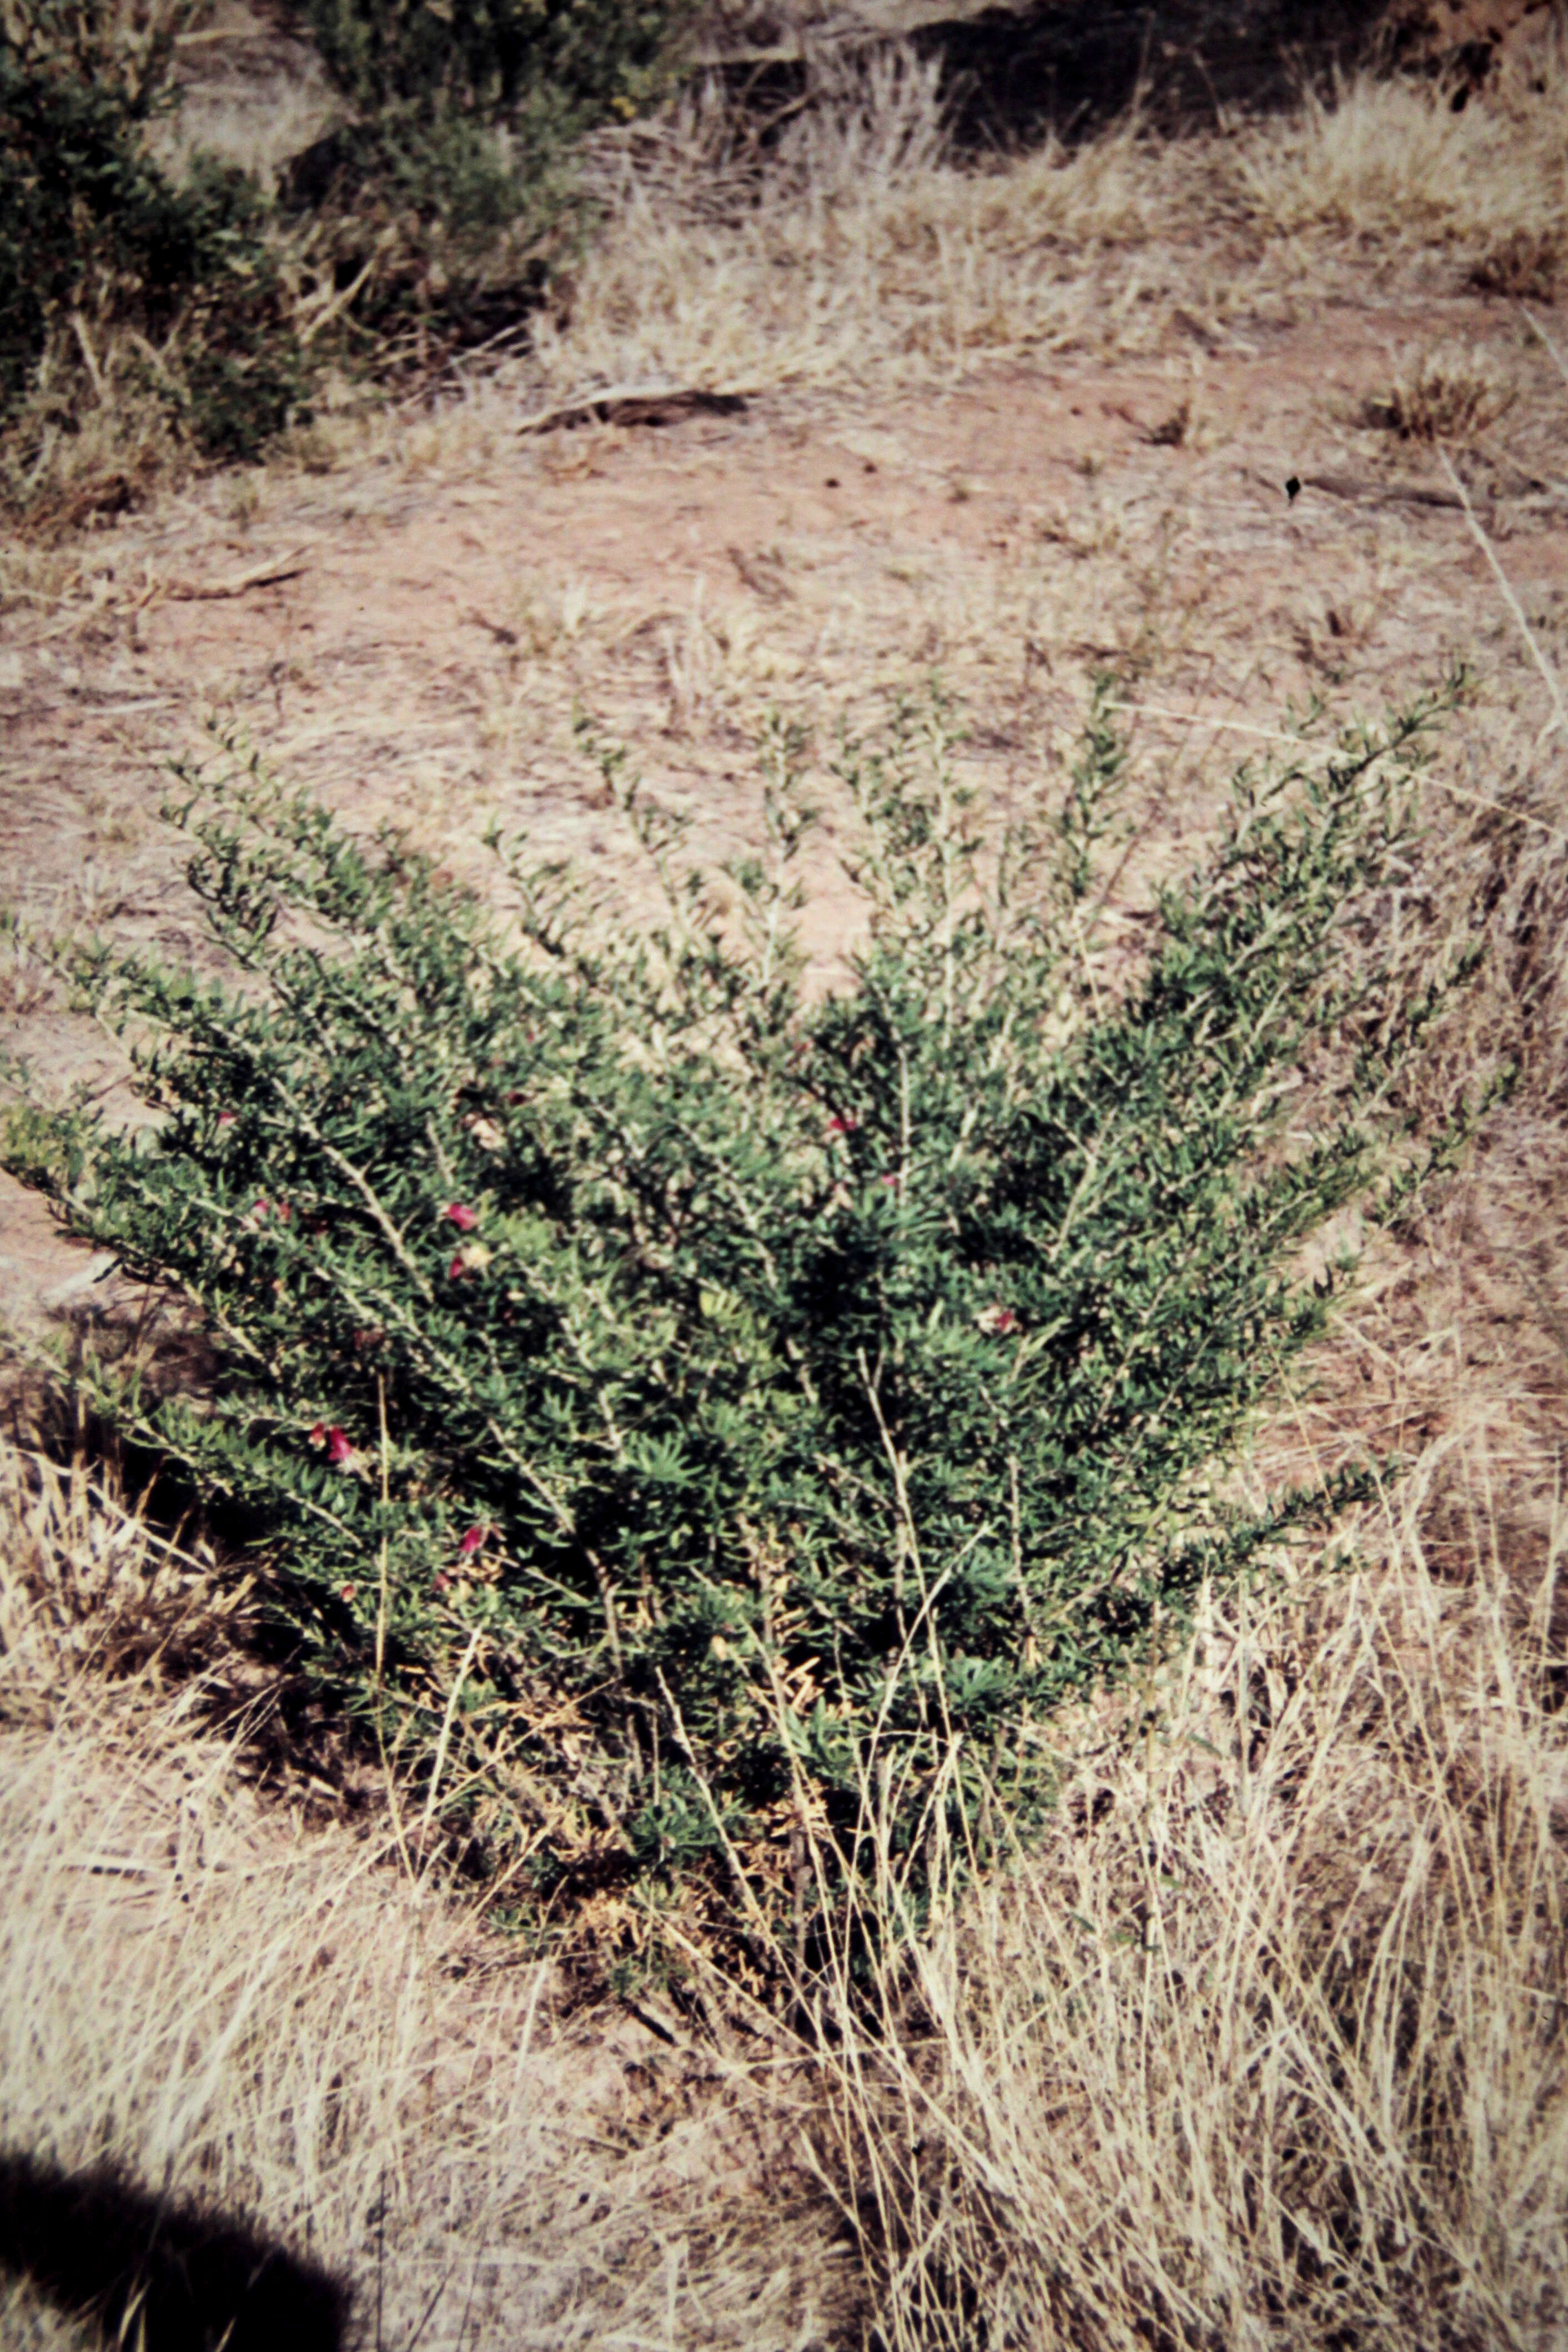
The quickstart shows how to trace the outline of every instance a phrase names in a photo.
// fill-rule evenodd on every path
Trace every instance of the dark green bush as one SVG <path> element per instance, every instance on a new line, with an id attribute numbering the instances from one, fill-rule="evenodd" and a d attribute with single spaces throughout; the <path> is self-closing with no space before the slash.
<path id="1" fill-rule="evenodd" d="M 689 0 L 458 0 L 437 10 L 421 0 L 307 0 L 304 16 L 353 115 L 320 142 L 284 184 L 285 205 L 320 215 L 318 240 L 343 285 L 364 276 L 355 318 L 384 335 L 417 322 L 426 362 L 430 331 L 452 344 L 470 341 L 519 320 L 534 306 L 548 276 L 547 257 L 581 226 L 564 165 L 574 140 L 606 118 L 633 114 L 664 86 Z"/>
<path id="2" fill-rule="evenodd" d="M 437 8 L 426 0 L 303 0 L 302 13 L 330 73 L 363 119 L 408 110 L 430 119 L 450 110 L 488 121 L 515 121 L 542 107 L 573 131 L 616 110 L 632 112 L 655 92 L 679 23 L 693 11 L 680 0 L 448 0 Z"/>
<path id="3" fill-rule="evenodd" d="M 1125 1666 L 1208 1573 L 1234 1574 L 1276 1541 L 1294 1506 L 1252 1517 L 1221 1506 L 1213 1471 L 1323 1306 L 1284 1271 L 1291 1246 L 1373 1175 L 1397 1068 L 1436 999 L 1404 1001 L 1380 952 L 1372 894 L 1407 850 L 1401 771 L 1425 708 L 1304 775 L 1240 778 L 1228 823 L 1206 864 L 1166 896 L 1146 963 L 1107 999 L 1083 975 L 1089 883 L 1121 754 L 1100 714 L 1058 817 L 990 845 L 951 776 L 939 714 L 847 761 L 873 929 L 843 989 L 805 992 L 791 941 L 791 865 L 804 821 L 785 745 L 774 739 L 765 790 L 770 859 L 733 870 L 728 915 L 678 865 L 671 829 L 605 766 L 669 887 L 667 927 L 632 937 L 595 919 L 563 876 L 508 857 L 517 911 L 507 927 L 389 834 L 367 847 L 252 765 L 192 790 L 177 809 L 227 983 L 97 944 L 64 958 L 85 995 L 130 1038 L 153 1125 L 131 1137 L 87 1108 L 12 1110 L 5 1164 L 51 1192 L 69 1227 L 198 1303 L 222 1369 L 200 1402 L 104 1381 L 121 1423 L 258 1526 L 314 1673 L 339 1701 L 453 1775 L 453 1811 L 530 1861 L 538 1888 L 591 1864 L 660 1885 L 744 1883 L 747 1908 L 781 1903 L 805 1829 L 850 1847 L 868 1799 L 914 1873 L 932 1834 L 984 1836 L 993 1800 L 1023 1821 L 1046 1793 L 1044 1717 L 1063 1695 Z"/>
<path id="4" fill-rule="evenodd" d="M 0 426 L 25 401 L 51 341 L 68 347 L 73 334 L 94 345 L 132 331 L 150 348 L 142 381 L 165 402 L 184 436 L 205 455 L 248 457 L 307 403 L 309 372 L 294 338 L 278 268 L 265 237 L 263 201 L 243 174 L 208 161 L 176 185 L 146 152 L 145 129 L 163 90 L 174 16 L 166 18 L 166 40 L 121 63 L 110 39 L 109 10 L 29 0 L 0 16 Z"/>

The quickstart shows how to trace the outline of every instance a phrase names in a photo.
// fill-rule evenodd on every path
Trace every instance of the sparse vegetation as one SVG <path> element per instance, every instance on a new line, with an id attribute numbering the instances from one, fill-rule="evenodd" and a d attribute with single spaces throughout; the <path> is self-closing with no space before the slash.
<path id="1" fill-rule="evenodd" d="M 9 0 L 0 17 L 0 138 L 8 165 L 0 194 L 0 494 L 34 524 L 70 525 L 125 507 L 181 459 L 249 460 L 291 425 L 309 422 L 317 366 L 330 355 L 395 373 L 397 340 L 410 333 L 426 365 L 432 336 L 441 349 L 521 320 L 543 283 L 539 237 L 562 214 L 561 164 L 571 141 L 605 114 L 633 112 L 656 87 L 679 11 L 668 5 L 384 10 L 322 4 L 307 14 L 351 113 L 313 152 L 313 172 L 284 182 L 280 201 L 237 165 L 197 152 L 175 177 L 148 136 L 178 102 L 172 72 L 177 42 L 201 16 L 200 0 L 159 0 L 142 9 L 113 0 Z"/>

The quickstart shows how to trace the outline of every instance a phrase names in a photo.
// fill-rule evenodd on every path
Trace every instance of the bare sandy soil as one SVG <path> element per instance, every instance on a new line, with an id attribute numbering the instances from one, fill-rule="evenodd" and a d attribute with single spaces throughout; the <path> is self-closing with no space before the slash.
<path id="1" fill-rule="evenodd" d="M 7 741 L 0 834 L 6 893 L 35 923 L 89 923 L 184 957 L 196 942 L 175 836 L 157 819 L 170 758 L 212 756 L 211 727 L 236 730 L 358 825 L 394 820 L 458 870 L 479 873 L 489 819 L 543 856 L 576 859 L 630 909 L 642 884 L 573 714 L 629 746 L 655 791 L 692 819 L 695 854 L 720 859 L 752 838 L 757 805 L 753 743 L 769 706 L 804 722 L 826 763 L 840 720 L 872 726 L 890 698 L 939 677 L 966 713 L 965 764 L 1003 805 L 1052 789 L 1100 667 L 1118 668 L 1135 756 L 1125 915 L 1137 920 L 1140 878 L 1179 858 L 1232 766 L 1318 696 L 1331 720 L 1376 713 L 1464 655 L 1481 665 L 1483 707 L 1537 731 L 1551 706 L 1437 453 L 1365 421 L 1411 352 L 1458 349 L 1516 390 L 1511 408 L 1458 455 L 1464 477 L 1525 609 L 1549 642 L 1568 625 L 1568 486 L 1562 481 L 1561 425 L 1568 388 L 1512 305 L 1464 299 L 1337 310 L 1299 326 L 1216 339 L 1195 321 L 1166 360 L 1114 366 L 1069 360 L 986 377 L 938 396 L 866 404 L 775 395 L 731 416 L 528 434 L 497 397 L 382 429 L 377 448 L 321 478 L 278 470 L 216 480 L 41 562 L 2 624 L 0 704 Z M 7 981 L 3 1041 L 37 1056 L 53 1082 L 113 1083 L 113 1049 L 47 1007 L 20 967 Z M 0 1179 L 0 1267 L 12 1311 L 26 1311 L 79 1269 L 35 1202 Z M 825 773 L 806 944 L 830 969 L 857 919 L 834 861 L 835 786 Z M 1496 794 L 1496 771 L 1454 788 Z"/>

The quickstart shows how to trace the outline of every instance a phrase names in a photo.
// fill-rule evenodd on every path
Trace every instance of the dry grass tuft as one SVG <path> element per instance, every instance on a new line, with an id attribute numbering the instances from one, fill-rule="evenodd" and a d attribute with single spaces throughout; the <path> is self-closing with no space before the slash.
<path id="1" fill-rule="evenodd" d="M 1474 281 L 1526 291 L 1549 286 L 1568 234 L 1568 73 L 1560 47 L 1546 47 L 1491 100 L 1456 116 L 1442 91 L 1426 83 L 1362 78 L 1285 117 L 1239 122 L 1215 133 L 1165 142 L 1144 133 L 1135 116 L 1094 139 L 977 166 L 955 157 L 946 138 L 935 68 L 895 45 L 857 58 L 828 50 L 813 60 L 804 104 L 766 151 L 715 87 L 689 92 L 663 119 L 599 141 L 595 173 L 605 223 L 552 318 L 542 318 L 528 373 L 555 397 L 598 386 L 664 382 L 729 387 L 938 383 L 1035 350 L 1144 350 L 1159 342 L 1174 305 L 1224 316 L 1327 292 L 1351 263 L 1429 271 L 1433 256 L 1451 257 Z"/>
<path id="2" fill-rule="evenodd" d="M 1479 350 L 1444 349 L 1405 355 L 1386 394 L 1367 404 L 1366 422 L 1394 431 L 1403 438 L 1427 441 L 1462 441 L 1475 438 L 1501 418 L 1516 398 L 1516 387 L 1488 353 Z"/>
<path id="3" fill-rule="evenodd" d="M 796 2103 L 775 2069 L 696 2050 L 675 2018 L 650 2031 L 617 2005 L 567 2020 L 552 1971 L 514 1958 L 461 1892 L 406 1863 L 395 1803 L 371 1833 L 306 1817 L 307 1788 L 268 1803 L 251 1784 L 249 1722 L 213 1738 L 203 1684 L 166 1676 L 167 1633 L 205 1605 L 202 1580 L 90 1480 L 7 1454 L 0 1471 L 0 2149 L 75 2172 L 109 2158 L 153 2196 L 253 2223 L 268 2240 L 349 2280 L 373 2341 L 441 2346 L 647 2343 L 766 2347 L 837 2341 L 853 2290 L 828 2215 L 797 2179 L 784 2153 Z M 80 2339 L 28 2289 L 0 2304 L 7 2342 L 64 2347 Z"/>
<path id="4" fill-rule="evenodd" d="M 1568 2327 L 1568 2023 L 1563 1978 L 1568 1876 L 1568 1723 L 1558 1585 L 1568 1528 L 1559 1511 L 1532 1558 L 1500 1559 L 1484 1510 L 1489 1464 L 1472 1450 L 1466 1484 L 1477 1514 L 1466 1583 L 1438 1582 L 1425 1546 L 1418 1477 L 1363 1530 L 1358 1566 L 1286 1580 L 1276 1591 L 1209 1601 L 1196 1637 L 1133 1705 L 1079 1748 L 1073 1789 L 1041 1853 L 972 1893 L 880 1982 L 879 2032 L 847 2038 L 835 2062 L 837 2129 L 830 2158 L 877 2287 L 882 2336 L 890 2346 L 1235 2347 L 1544 2347 Z"/>

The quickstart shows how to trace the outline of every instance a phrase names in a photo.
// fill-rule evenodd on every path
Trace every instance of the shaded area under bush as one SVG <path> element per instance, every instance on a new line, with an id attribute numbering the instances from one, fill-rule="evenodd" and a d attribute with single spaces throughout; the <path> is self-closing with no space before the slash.
<path id="1" fill-rule="evenodd" d="M 1049 135 L 1092 134 L 1138 101 L 1150 120 L 1170 131 L 1212 122 L 1222 110 L 1274 110 L 1297 101 L 1304 88 L 1329 89 L 1336 77 L 1377 58 L 1394 65 L 1426 54 L 1422 22 L 1375 0 L 1034 0 L 1032 6 L 992 6 L 974 16 L 923 24 L 908 37 L 921 60 L 939 61 L 952 138 L 960 151 L 1026 147 Z M 810 59 L 731 58 L 721 71 L 732 97 L 760 114 L 796 105 L 810 83 Z M 1483 41 L 1440 57 L 1463 89 L 1487 78 L 1494 51 Z"/>
<path id="2" fill-rule="evenodd" d="M 340 2352 L 349 2317 L 349 2291 L 324 2268 L 299 2259 L 248 2223 L 153 2195 L 109 2162 L 74 2172 L 24 2151 L 0 2152 L 0 2268 L 30 2281 L 54 2303 L 154 2352 L 205 2352 L 220 2342 L 232 2352 Z"/>

